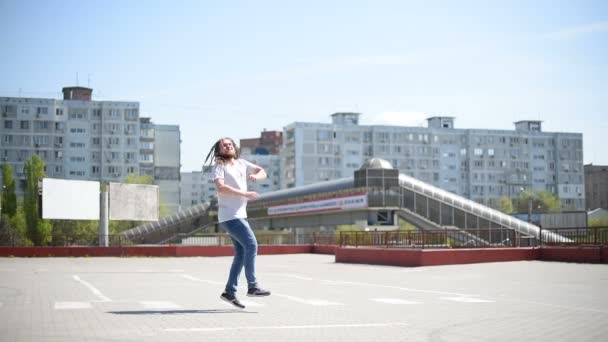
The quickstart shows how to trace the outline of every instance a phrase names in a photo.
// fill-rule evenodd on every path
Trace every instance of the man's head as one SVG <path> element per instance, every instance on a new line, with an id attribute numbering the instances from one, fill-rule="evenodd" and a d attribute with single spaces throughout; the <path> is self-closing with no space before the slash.
<path id="1" fill-rule="evenodd" d="M 231 138 L 222 138 L 216 142 L 216 151 L 219 153 L 215 156 L 218 156 L 224 159 L 238 158 L 238 153 L 237 146 Z"/>
<path id="2" fill-rule="evenodd" d="M 234 140 L 228 137 L 225 137 L 218 140 L 212 147 L 210 151 L 205 160 L 204 165 L 208 160 L 212 154 L 216 163 L 222 163 L 230 160 L 231 159 L 238 159 L 240 155 L 238 148 Z"/>

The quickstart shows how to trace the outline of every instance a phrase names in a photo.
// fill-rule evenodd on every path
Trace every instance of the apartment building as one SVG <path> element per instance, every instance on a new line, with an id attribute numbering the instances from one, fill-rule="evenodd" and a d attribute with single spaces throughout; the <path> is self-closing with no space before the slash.
<path id="1" fill-rule="evenodd" d="M 251 162 L 262 167 L 267 172 L 267 178 L 257 182 L 251 182 L 247 187 L 252 191 L 262 193 L 279 190 L 281 185 L 280 176 L 281 178 L 281 160 L 279 153 L 282 146 L 282 131 L 271 131 L 263 130 L 260 134 L 260 138 L 241 139 L 239 145 L 242 157 Z"/>
<path id="2" fill-rule="evenodd" d="M 188 207 L 212 201 L 216 196 L 215 187 L 210 172 L 197 171 L 193 172 L 181 172 L 180 192 L 182 209 L 187 209 Z"/>
<path id="3" fill-rule="evenodd" d="M 139 173 L 139 102 L 91 101 L 92 89 L 81 87 L 65 87 L 63 91 L 63 100 L 39 98 L 0 97 L 1 129 L 0 156 L 3 163 L 10 163 L 15 171 L 18 182 L 17 191 L 22 194 L 25 184 L 23 169 L 25 160 L 37 153 L 45 162 L 46 166 L 45 172 L 49 177 L 71 179 L 110 181 L 121 181 L 128 173 Z"/>
<path id="4" fill-rule="evenodd" d="M 180 201 L 180 169 L 181 165 L 180 152 L 181 137 L 178 125 L 160 125 L 156 124 L 154 127 L 154 175 L 155 183 L 159 185 L 161 202 L 165 204 L 171 213 L 181 210 Z"/>
<path id="5" fill-rule="evenodd" d="M 156 126 L 148 119 L 140 117 L 139 102 L 111 101 L 92 101 L 93 89 L 82 87 L 64 87 L 62 99 L 11 97 L 0 97 L 0 162 L 11 164 L 15 173 L 18 194 L 22 194 L 26 183 L 23 171 L 25 161 L 35 153 L 42 158 L 46 165 L 45 173 L 50 177 L 55 178 L 120 182 L 129 174 L 147 174 L 156 177 L 155 167 L 170 167 L 179 169 L 179 129 L 172 125 L 171 132 L 177 131 L 177 140 L 173 139 L 173 145 L 167 148 L 165 138 L 155 145 L 155 134 Z M 176 200 L 171 199 L 170 206 L 179 206 L 179 195 Z M 160 184 L 161 194 L 166 190 L 168 184 Z M 164 156 L 171 154 L 170 161 Z M 179 182 L 179 171 L 177 171 L 177 182 Z M 154 164 L 157 159 L 161 164 Z"/>
<path id="6" fill-rule="evenodd" d="M 585 181 L 585 189 L 586 207 L 588 210 L 592 210 L 600 208 L 604 209 L 608 209 L 608 166 L 604 165 L 595 165 L 590 164 L 584 165 Z"/>
<path id="7" fill-rule="evenodd" d="M 330 124 L 295 122 L 285 127 L 283 133 L 283 148 L 281 152 L 281 188 L 296 187 L 321 181 L 351 176 L 367 159 L 374 157 L 389 160 L 400 172 L 484 204 L 495 207 L 501 197 L 515 198 L 522 191 L 530 189 L 547 191 L 559 195 L 564 208 L 582 210 L 585 206 L 582 134 L 542 132 L 541 121 L 517 121 L 513 130 L 455 129 L 453 117 L 432 117 L 427 120 L 427 127 L 367 126 L 359 124 L 360 113 L 334 113 Z"/>

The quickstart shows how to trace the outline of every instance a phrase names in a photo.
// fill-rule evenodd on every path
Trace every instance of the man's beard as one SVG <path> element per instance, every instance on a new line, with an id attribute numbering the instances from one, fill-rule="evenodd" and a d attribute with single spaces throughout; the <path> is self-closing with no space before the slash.
<path id="1" fill-rule="evenodd" d="M 236 152 L 229 152 L 227 153 L 221 153 L 219 156 L 224 159 L 227 159 L 234 158 L 236 154 L 234 153 Z"/>

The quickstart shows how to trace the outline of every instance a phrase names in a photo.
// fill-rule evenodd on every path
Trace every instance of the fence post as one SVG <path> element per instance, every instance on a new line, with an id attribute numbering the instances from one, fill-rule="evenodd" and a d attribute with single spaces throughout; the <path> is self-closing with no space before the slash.
<path id="1" fill-rule="evenodd" d="M 543 244 L 542 233 L 542 226 L 543 225 L 539 226 L 539 245 L 541 248 Z"/>
<path id="2" fill-rule="evenodd" d="M 598 245 L 598 227 L 593 227 L 594 239 L 594 244 L 597 245 Z"/>
<path id="3" fill-rule="evenodd" d="M 389 231 L 385 231 L 385 245 L 387 249 L 389 246 Z"/>
<path id="4" fill-rule="evenodd" d="M 422 230 L 422 249 L 426 248 L 425 247 L 425 230 Z"/>

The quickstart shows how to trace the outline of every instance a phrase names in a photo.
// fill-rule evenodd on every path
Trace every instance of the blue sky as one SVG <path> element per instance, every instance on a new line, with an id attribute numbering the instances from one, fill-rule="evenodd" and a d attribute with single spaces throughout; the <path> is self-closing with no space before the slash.
<path id="1" fill-rule="evenodd" d="M 212 143 L 223 135 L 237 139 L 257 137 L 262 129 L 278 130 L 295 121 L 330 122 L 330 114 L 339 111 L 360 111 L 362 124 L 393 124 L 420 126 L 428 116 L 455 116 L 457 128 L 513 129 L 514 120 L 543 120 L 543 131 L 584 133 L 584 162 L 608 165 L 608 154 L 603 136 L 608 133 L 608 1 L 340 1 L 54 1 L 0 0 L 0 33 L 3 41 L 0 56 L 0 96 L 18 96 L 60 98 L 61 87 L 77 85 L 92 87 L 94 100 L 140 101 L 141 115 L 151 117 L 156 124 L 179 124 L 182 136 L 182 171 L 199 170 Z"/>

